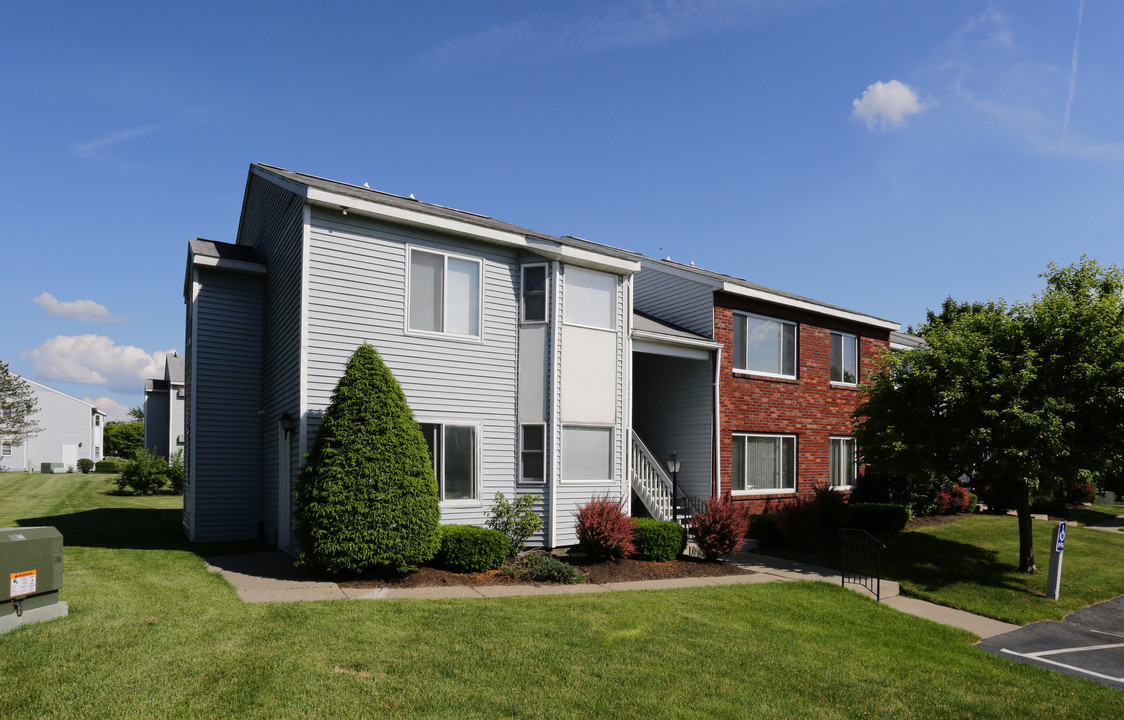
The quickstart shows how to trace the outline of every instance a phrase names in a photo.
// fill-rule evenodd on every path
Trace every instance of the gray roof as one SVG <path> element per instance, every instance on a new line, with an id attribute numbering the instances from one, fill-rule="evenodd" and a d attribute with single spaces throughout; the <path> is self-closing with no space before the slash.
<path id="1" fill-rule="evenodd" d="M 546 240 L 565 245 L 624 259 L 635 259 L 636 253 L 570 236 L 556 236 L 496 220 L 490 217 L 350 184 L 318 177 L 255 162 L 250 169 L 277 176 L 299 184 L 352 198 L 374 202 L 392 207 L 424 213 L 433 216 L 462 222 L 485 228 Z"/>
<path id="2" fill-rule="evenodd" d="M 168 390 L 168 383 L 163 379 L 147 379 L 145 382 L 145 393 L 157 391 L 164 392 Z"/>
<path id="3" fill-rule="evenodd" d="M 635 330 L 710 343 L 710 338 L 691 332 L 671 323 L 656 318 L 648 314 L 635 311 L 633 315 L 633 329 Z"/>
<path id="4" fill-rule="evenodd" d="M 914 349 L 925 346 L 925 342 L 921 337 L 907 333 L 901 332 L 890 332 L 890 339 L 891 346 L 897 346 L 904 349 Z"/>
<path id="5" fill-rule="evenodd" d="M 185 358 L 174 351 L 173 353 L 166 355 L 166 379 L 174 384 L 183 384 L 185 376 Z"/>
<path id="6" fill-rule="evenodd" d="M 189 247 L 191 252 L 196 255 L 224 260 L 229 260 L 264 264 L 264 261 L 256 249 L 248 246 L 242 246 L 229 243 L 214 241 L 198 238 L 189 241 Z"/>

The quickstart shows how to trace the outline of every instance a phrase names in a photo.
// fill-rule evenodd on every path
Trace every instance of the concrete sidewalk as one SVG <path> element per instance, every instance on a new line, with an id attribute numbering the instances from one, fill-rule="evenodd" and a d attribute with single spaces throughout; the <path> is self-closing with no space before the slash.
<path id="1" fill-rule="evenodd" d="M 725 557 L 727 561 L 753 571 L 753 574 L 727 576 L 573 585 L 449 586 L 445 587 L 356 589 L 342 588 L 334 582 L 314 579 L 292 566 L 292 558 L 278 551 L 207 558 L 208 570 L 221 574 L 236 590 L 244 602 L 281 602 L 356 599 L 415 599 L 488 598 L 527 595 L 580 594 L 632 590 L 671 589 L 800 580 L 818 581 L 841 585 L 841 576 L 838 571 L 747 552 L 734 553 Z M 965 629 L 984 639 L 1019 629 L 1017 626 L 919 600 L 900 596 L 898 583 L 884 579 L 881 584 L 881 602 L 897 610 L 943 624 Z M 845 586 L 873 599 L 873 594 L 858 585 Z"/>

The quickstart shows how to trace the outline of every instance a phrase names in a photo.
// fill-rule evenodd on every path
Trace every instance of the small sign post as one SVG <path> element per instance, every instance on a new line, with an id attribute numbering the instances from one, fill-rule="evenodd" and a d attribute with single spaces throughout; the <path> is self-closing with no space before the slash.
<path id="1" fill-rule="evenodd" d="M 1059 599 L 1063 555 L 1066 530 L 1066 522 L 1061 520 L 1053 532 L 1046 592 L 1047 596 L 1055 600 Z"/>

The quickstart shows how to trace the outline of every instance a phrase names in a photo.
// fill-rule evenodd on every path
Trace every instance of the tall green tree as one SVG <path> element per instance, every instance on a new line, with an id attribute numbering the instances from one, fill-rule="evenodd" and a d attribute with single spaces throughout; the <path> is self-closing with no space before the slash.
<path id="1" fill-rule="evenodd" d="M 975 482 L 999 490 L 1012 500 L 1018 514 L 1020 571 L 1036 573 L 1030 507 L 1032 496 L 1053 493 L 1071 483 L 1085 481 L 1097 484 L 1124 469 L 1124 273 L 1087 258 L 1065 268 L 1050 264 L 1045 291 L 1031 302 L 1009 306 L 1001 302 L 958 303 L 950 299 L 917 330 L 927 346 L 884 358 L 884 373 L 874 375 L 856 412 L 855 435 L 864 459 L 880 472 L 911 482 L 969 476 Z"/>
<path id="2" fill-rule="evenodd" d="M 144 445 L 144 422 L 134 421 L 127 422 L 121 421 L 114 421 L 105 423 L 103 434 L 104 454 L 109 457 L 133 458 L 136 452 L 145 450 Z"/>
<path id="3" fill-rule="evenodd" d="M 144 411 L 143 406 L 136 406 L 128 409 L 128 415 L 136 421 L 144 421 Z"/>
<path id="4" fill-rule="evenodd" d="M 297 535 L 301 548 L 300 562 L 333 573 L 360 572 L 385 568 L 402 572 L 412 570 L 435 555 L 439 546 L 438 527 L 439 519 L 438 490 L 426 442 L 396 379 L 370 344 L 362 344 L 351 356 L 326 410 L 297 487 Z"/>
<path id="5" fill-rule="evenodd" d="M 37 401 L 29 383 L 19 376 L 11 372 L 7 363 L 0 361 L 0 439 L 15 446 L 20 446 L 27 440 L 37 435 L 42 430 L 35 417 L 38 410 Z"/>

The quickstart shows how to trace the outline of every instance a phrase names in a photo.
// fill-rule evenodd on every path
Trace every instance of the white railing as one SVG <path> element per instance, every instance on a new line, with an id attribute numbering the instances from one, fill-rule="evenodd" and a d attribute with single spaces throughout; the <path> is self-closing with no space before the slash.
<path id="1" fill-rule="evenodd" d="M 632 488 L 654 518 L 661 520 L 669 520 L 673 519 L 672 502 L 672 483 L 661 463 L 657 460 L 640 439 L 636 433 L 631 431 L 631 482 Z"/>

